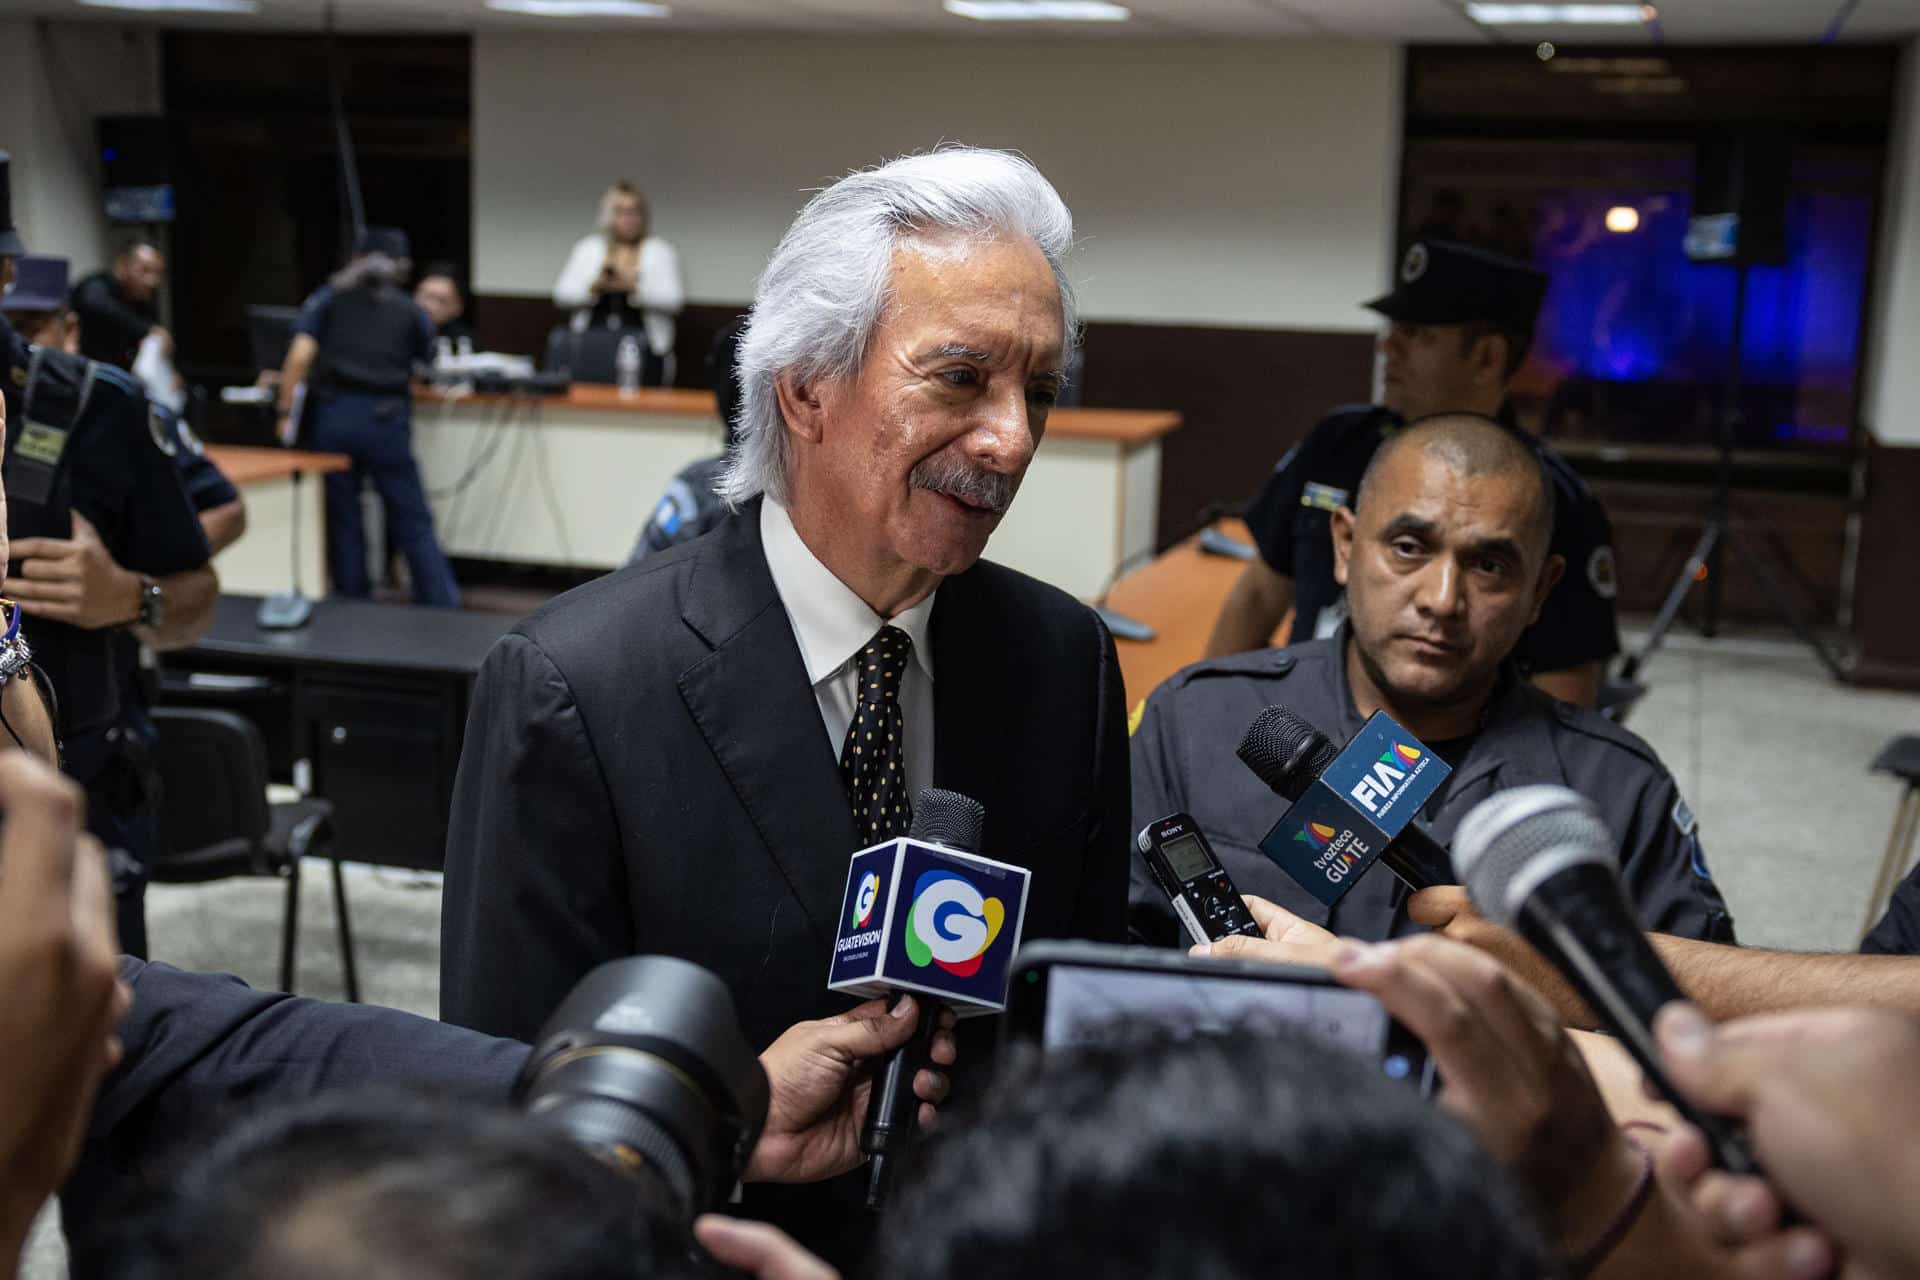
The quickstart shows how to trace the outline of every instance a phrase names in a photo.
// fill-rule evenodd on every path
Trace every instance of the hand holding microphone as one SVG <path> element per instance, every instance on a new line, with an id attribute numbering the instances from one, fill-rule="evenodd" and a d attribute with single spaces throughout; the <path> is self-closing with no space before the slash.
<path id="1" fill-rule="evenodd" d="M 917 1003 L 948 1006 L 961 1018 L 1004 1010 L 1011 961 L 1023 923 L 1029 872 L 977 855 L 986 813 L 977 802 L 953 792 L 928 787 L 917 797 L 910 834 L 855 853 L 851 862 L 828 981 L 828 988 L 867 998 L 913 992 Z M 868 1205 L 878 1209 L 888 1196 L 898 1157 L 904 1157 L 916 1141 L 918 1103 L 913 1086 L 916 1072 L 930 1060 L 935 1017 L 920 1022 L 912 1039 L 895 1051 L 873 1082 L 860 1146 L 872 1157 Z"/>

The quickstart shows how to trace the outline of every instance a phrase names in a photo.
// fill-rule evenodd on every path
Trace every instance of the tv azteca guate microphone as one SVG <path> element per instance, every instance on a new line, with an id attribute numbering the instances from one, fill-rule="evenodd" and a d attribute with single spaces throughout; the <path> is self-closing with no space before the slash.
<path id="1" fill-rule="evenodd" d="M 1474 906 L 1486 917 L 1517 932 L 1552 961 L 1628 1049 L 1650 1082 L 1706 1137 L 1718 1166 L 1731 1172 L 1750 1175 L 1758 1170 L 1743 1129 L 1733 1121 L 1701 1111 L 1677 1090 L 1666 1073 L 1651 1030 L 1655 1014 L 1667 1003 L 1685 998 L 1673 976 L 1647 940 L 1627 902 L 1618 877 L 1612 836 L 1589 800 L 1562 786 L 1534 785 L 1499 792 L 1473 808 L 1462 821 L 1452 848 Z"/>
<path id="2" fill-rule="evenodd" d="M 1291 802 L 1290 809 L 1260 843 L 1261 851 L 1305 889 L 1330 907 L 1344 895 L 1377 858 L 1413 890 L 1456 882 L 1447 851 L 1414 817 L 1450 774 L 1450 767 L 1383 712 L 1378 712 L 1337 752 L 1324 734 L 1285 705 L 1266 706 L 1247 730 L 1238 749 L 1239 758 L 1274 792 Z"/>
<path id="3" fill-rule="evenodd" d="M 915 1074 L 926 1063 L 942 1003 L 963 1018 L 1004 1010 L 1012 957 L 1021 934 L 1029 882 L 1029 871 L 977 855 L 986 813 L 980 804 L 958 793 L 928 787 L 919 793 L 909 834 L 856 853 L 851 861 L 829 976 L 828 989 L 866 998 L 893 993 L 914 994 L 921 1008 L 913 1039 L 894 1053 L 874 1081 L 861 1145 L 871 1158 L 868 1205 L 877 1209 L 885 1203 L 896 1165 L 916 1141 L 918 1102 L 912 1088 Z"/>

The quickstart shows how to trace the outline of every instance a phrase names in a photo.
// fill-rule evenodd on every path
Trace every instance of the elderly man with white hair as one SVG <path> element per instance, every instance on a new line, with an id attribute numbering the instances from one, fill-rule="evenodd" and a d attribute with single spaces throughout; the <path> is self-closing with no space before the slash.
<path id="1" fill-rule="evenodd" d="M 852 174 L 812 198 L 784 236 L 760 279 L 739 359 L 740 437 L 720 489 L 737 511 L 712 533 L 566 594 L 521 623 L 490 655 L 479 678 L 457 782 L 445 869 L 442 1016 L 495 1034 L 529 1038 L 572 983 L 601 961 L 640 952 L 680 955 L 726 980 L 750 1038 L 764 1046 L 790 1024 L 845 1008 L 824 986 L 851 852 L 908 829 L 913 797 L 926 784 L 962 792 L 985 806 L 984 854 L 1031 869 L 1024 937 L 1122 938 L 1128 870 L 1129 783 L 1122 687 L 1111 639 L 1091 610 L 1057 590 L 980 558 L 1040 444 L 1076 327 L 1064 260 L 1072 242 L 1071 215 L 1050 184 L 1022 157 L 953 147 Z M 843 1264 L 862 1234 L 858 1191 L 772 1204 L 749 1187 L 746 1203 Z M 990 1027 L 960 1033 L 960 1067 L 983 1065 Z"/>

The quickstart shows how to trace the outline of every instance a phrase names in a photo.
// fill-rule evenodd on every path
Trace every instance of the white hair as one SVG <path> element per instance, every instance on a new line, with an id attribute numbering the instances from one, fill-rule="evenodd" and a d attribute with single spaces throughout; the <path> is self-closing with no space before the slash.
<path id="1" fill-rule="evenodd" d="M 736 374 L 740 395 L 734 446 L 716 491 L 734 506 L 763 493 L 783 503 L 789 500 L 789 443 L 776 392 L 778 378 L 790 374 L 808 382 L 855 376 L 890 297 L 894 249 L 906 238 L 953 233 L 989 239 L 1002 235 L 1024 237 L 1041 250 L 1059 290 L 1066 350 L 1077 341 L 1074 298 L 1063 264 L 1074 239 L 1071 214 L 1053 187 L 1027 159 L 1007 151 L 945 146 L 850 174 L 809 199 L 781 240 L 760 277 L 740 346 Z"/>

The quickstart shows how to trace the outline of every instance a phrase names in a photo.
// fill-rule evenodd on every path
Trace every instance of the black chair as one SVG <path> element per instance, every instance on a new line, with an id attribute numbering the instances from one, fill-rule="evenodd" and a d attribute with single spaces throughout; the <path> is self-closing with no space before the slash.
<path id="1" fill-rule="evenodd" d="M 269 804 L 267 753 L 261 732 L 251 720 L 228 711 L 200 708 L 159 707 L 153 713 L 159 733 L 157 758 L 162 794 L 160 807 L 164 856 L 149 870 L 152 880 L 163 883 L 202 883 L 239 876 L 275 876 L 287 883 L 280 961 L 281 989 L 292 992 L 297 937 L 301 858 L 321 855 L 331 860 L 335 908 L 347 1001 L 358 1002 L 359 995 L 348 908 L 340 859 L 332 846 L 332 809 L 324 798 Z"/>
<path id="2" fill-rule="evenodd" d="M 665 360 L 652 351 L 643 329 L 612 327 L 596 324 L 577 332 L 563 324 L 550 331 L 543 368 L 548 372 L 565 373 L 576 383 L 618 385 L 617 358 L 619 345 L 625 337 L 632 336 L 639 345 L 642 360 L 640 386 L 660 387 L 667 382 Z"/>
<path id="3" fill-rule="evenodd" d="M 1920 736 L 1904 735 L 1890 740 L 1871 765 L 1871 771 L 1890 774 L 1904 784 L 1876 882 L 1869 901 L 1862 935 L 1872 930 L 1886 910 L 1895 886 L 1904 873 L 1911 858 L 1916 836 L 1920 834 Z"/>

